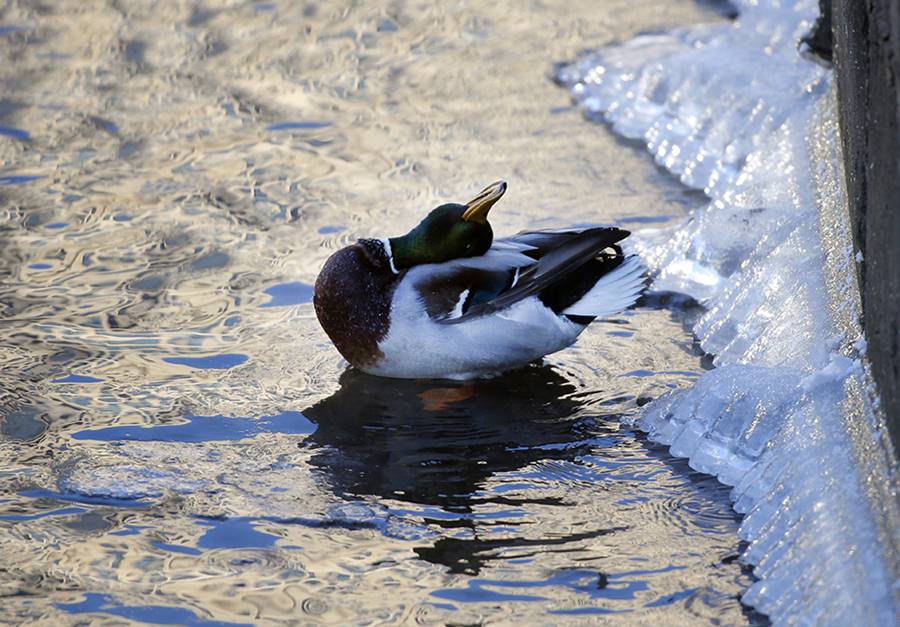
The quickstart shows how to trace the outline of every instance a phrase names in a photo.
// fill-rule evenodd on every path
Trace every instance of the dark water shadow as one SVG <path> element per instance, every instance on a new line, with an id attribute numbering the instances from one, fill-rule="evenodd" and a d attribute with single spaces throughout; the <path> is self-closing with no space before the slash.
<path id="1" fill-rule="evenodd" d="M 476 530 L 494 525 L 475 509 L 488 503 L 506 510 L 525 509 L 530 505 L 563 505 L 549 496 L 513 497 L 480 491 L 485 481 L 495 474 L 519 470 L 539 460 L 572 460 L 596 447 L 595 433 L 585 424 L 584 405 L 576 387 L 548 365 L 535 365 L 494 379 L 463 382 L 385 380 L 350 370 L 341 375 L 339 391 L 303 412 L 318 427 L 302 445 L 316 449 L 310 463 L 322 473 L 336 495 L 349 499 L 371 496 L 424 506 L 426 522 L 443 528 Z M 513 546 L 560 544 L 587 538 L 565 537 L 553 541 L 518 538 L 481 539 L 476 532 L 472 538 L 442 537 L 431 546 L 415 549 L 423 560 L 448 566 L 452 572 L 476 573 L 500 549 Z M 599 535 L 616 531 L 602 529 L 589 533 Z"/>
<path id="2" fill-rule="evenodd" d="M 733 20 L 737 18 L 739 14 L 739 10 L 736 4 L 730 0 L 696 0 L 696 3 L 705 10 L 718 15 L 729 20 Z"/>
<path id="3" fill-rule="evenodd" d="M 695 326 L 706 312 L 706 308 L 694 298 L 686 294 L 678 292 L 655 290 L 651 282 L 651 287 L 637 300 L 636 307 L 667 311 L 671 320 L 679 324 L 684 332 L 685 336 L 691 338 L 691 353 L 700 358 L 700 367 L 706 371 L 713 369 L 715 356 L 706 352 L 701 345 L 700 339 L 695 336 L 693 330 Z"/>
<path id="4" fill-rule="evenodd" d="M 373 377 L 350 369 L 340 377 L 341 389 L 302 413 L 318 426 L 303 445 L 320 447 L 311 462 L 325 473 L 336 494 L 343 497 L 373 496 L 451 508 L 469 507 L 479 484 L 495 473 L 517 470 L 539 459 L 570 459 L 580 454 L 576 447 L 562 446 L 581 439 L 577 425 L 582 402 L 572 397 L 577 388 L 548 365 L 535 365 L 494 379 L 459 382 L 443 380 L 393 380 Z"/>

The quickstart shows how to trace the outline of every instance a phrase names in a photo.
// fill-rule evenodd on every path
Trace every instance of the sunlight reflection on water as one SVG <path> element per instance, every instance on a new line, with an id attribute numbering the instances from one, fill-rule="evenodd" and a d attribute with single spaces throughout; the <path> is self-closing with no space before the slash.
<path id="1" fill-rule="evenodd" d="M 605 222 L 655 226 L 682 215 L 699 199 L 602 129 L 584 124 L 546 77 L 552 62 L 638 31 L 709 17 L 689 0 L 582 2 L 517 4 L 350 3 L 138 3 L 18 4 L 0 11 L 0 54 L 16 63 L 0 64 L 0 256 L 0 503 L 1 621 L 66 623 L 92 617 L 202 625 L 297 620 L 341 624 L 378 620 L 432 623 L 486 621 L 577 621 L 586 616 L 624 613 L 645 620 L 746 622 L 736 597 L 749 581 L 736 561 L 736 525 L 723 488 L 621 427 L 617 419 L 667 390 L 688 384 L 703 366 L 691 339 L 670 312 L 648 306 L 594 326 L 577 346 L 516 374 L 477 383 L 382 381 L 347 371 L 315 321 L 310 302 L 316 272 L 329 253 L 359 237 L 399 233 L 439 202 L 467 196 L 500 177 L 512 186 L 492 217 L 496 232 Z"/>

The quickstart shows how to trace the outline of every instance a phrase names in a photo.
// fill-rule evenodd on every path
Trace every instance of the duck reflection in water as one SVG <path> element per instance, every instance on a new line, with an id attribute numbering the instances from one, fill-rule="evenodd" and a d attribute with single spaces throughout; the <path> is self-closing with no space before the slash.
<path id="1" fill-rule="evenodd" d="M 378 378 L 350 369 L 342 375 L 338 392 L 303 412 L 318 427 L 303 445 L 317 448 L 311 463 L 322 471 L 337 496 L 349 499 L 370 496 L 441 508 L 448 516 L 427 523 L 454 529 L 467 527 L 477 533 L 474 507 L 492 504 L 525 508 L 530 504 L 563 504 L 554 498 L 512 498 L 479 490 L 486 480 L 497 473 L 515 471 L 541 459 L 571 460 L 590 451 L 589 439 L 596 427 L 591 420 L 591 433 L 586 430 L 583 402 L 576 386 L 548 365 L 534 365 L 493 379 L 459 382 L 444 380 L 407 380 Z M 491 554 L 504 547 L 555 544 L 555 540 L 536 541 L 524 539 L 478 540 L 442 537 L 434 546 L 416 550 L 426 560 L 447 565 L 453 572 L 477 573 Z M 580 539 L 568 536 L 559 542 Z"/>

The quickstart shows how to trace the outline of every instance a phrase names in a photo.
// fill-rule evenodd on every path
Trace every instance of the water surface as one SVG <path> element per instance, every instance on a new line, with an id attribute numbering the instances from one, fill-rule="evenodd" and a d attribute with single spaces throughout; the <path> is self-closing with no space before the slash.
<path id="1" fill-rule="evenodd" d="M 655 227 L 682 216 L 700 200 L 604 129 L 585 124 L 546 77 L 553 62 L 636 32 L 711 18 L 692 2 L 610 1 L 599 5 L 587 1 L 519 3 L 287 3 L 19 3 L 0 12 L 0 234 L 0 594 L 0 621 L 69 624 L 90 620 L 204 625 L 277 622 L 562 623 L 595 620 L 746 623 L 737 597 L 750 580 L 737 562 L 736 523 L 723 488 L 644 441 L 620 423 L 652 398 L 691 382 L 704 365 L 679 316 L 654 301 L 590 328 L 579 345 L 505 378 L 467 383 L 383 381 L 348 370 L 315 322 L 310 301 L 315 274 L 329 253 L 359 237 L 396 234 L 412 226 L 428 208 L 450 199 L 463 200 L 500 177 L 511 189 L 491 215 L 496 232 L 612 221 L 630 228 Z"/>

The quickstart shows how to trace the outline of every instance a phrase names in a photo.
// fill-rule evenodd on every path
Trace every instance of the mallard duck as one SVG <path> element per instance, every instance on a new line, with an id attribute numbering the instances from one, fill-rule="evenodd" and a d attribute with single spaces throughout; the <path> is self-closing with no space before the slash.
<path id="1" fill-rule="evenodd" d="M 508 187 L 502 180 L 487 187 L 466 204 L 449 203 L 435 208 L 405 236 L 380 239 L 363 239 L 334 253 L 326 262 L 315 283 L 314 306 L 320 324 L 343 357 L 356 368 L 370 374 L 394 378 L 436 378 L 465 379 L 491 376 L 523 366 L 571 345 L 595 318 L 613 315 L 634 304 L 645 286 L 644 269 L 638 256 L 624 256 L 618 243 L 630 233 L 612 226 L 550 231 L 528 231 L 496 240 L 486 217 Z"/>

